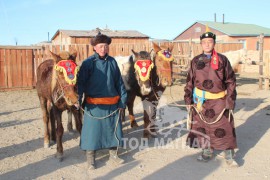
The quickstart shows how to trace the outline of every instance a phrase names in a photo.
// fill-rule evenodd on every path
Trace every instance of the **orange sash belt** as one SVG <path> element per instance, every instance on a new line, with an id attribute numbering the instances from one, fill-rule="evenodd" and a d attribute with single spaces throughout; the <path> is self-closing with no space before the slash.
<path id="1" fill-rule="evenodd" d="M 106 105 L 112 105 L 118 103 L 118 102 L 120 98 L 120 96 L 115 96 L 113 97 L 104 97 L 98 98 L 86 97 L 86 101 L 88 104 L 92 104 L 99 105 L 97 104 Z"/>

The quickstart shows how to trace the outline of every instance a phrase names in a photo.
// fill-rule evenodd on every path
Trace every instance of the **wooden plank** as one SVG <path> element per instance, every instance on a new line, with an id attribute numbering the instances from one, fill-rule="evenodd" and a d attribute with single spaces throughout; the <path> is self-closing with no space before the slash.
<path id="1" fill-rule="evenodd" d="M 18 75 L 17 60 L 16 53 L 16 49 L 11 49 L 11 57 L 10 61 L 11 67 L 11 76 L 12 86 L 10 87 L 14 87 L 18 86 Z"/>
<path id="2" fill-rule="evenodd" d="M 83 49 L 82 47 L 83 51 L 83 53 L 82 58 L 78 61 L 81 61 L 87 58 L 87 52 L 88 50 L 86 45 L 83 45 Z"/>
<path id="3" fill-rule="evenodd" d="M 35 78 L 34 67 L 34 57 L 33 50 L 28 50 L 31 57 L 29 60 L 30 62 L 31 67 L 30 65 L 29 69 L 30 67 L 30 71 L 28 71 L 32 73 L 30 75 L 31 79 L 30 77 L 30 82 L 29 86 L 31 87 L 35 87 L 36 85 L 35 80 L 34 76 Z"/>
<path id="4" fill-rule="evenodd" d="M 27 87 L 27 73 L 28 75 L 27 68 L 26 54 L 26 50 L 22 50 L 21 54 L 22 68 L 22 85 L 23 87 Z"/>
<path id="5" fill-rule="evenodd" d="M 0 88 L 5 88 L 6 86 L 6 66 L 5 53 L 5 49 L 0 49 Z"/>
<path id="6" fill-rule="evenodd" d="M 44 52 L 43 57 L 43 61 L 44 61 L 51 58 L 50 49 L 51 51 L 52 46 L 48 46 L 50 45 L 46 46 L 44 50 L 42 51 Z"/>
<path id="7" fill-rule="evenodd" d="M 0 45 L 0 49 L 40 49 L 43 47 L 41 46 L 6 46 Z"/>
<path id="8" fill-rule="evenodd" d="M 11 88 L 12 86 L 12 73 L 11 66 L 12 68 L 11 59 L 11 50 L 9 49 L 7 49 L 6 52 L 7 68 L 7 75 L 6 73 L 7 79 L 7 88 Z"/>
<path id="9" fill-rule="evenodd" d="M 16 51 L 16 73 L 15 71 L 16 75 L 15 77 L 16 79 L 16 85 L 14 86 L 21 87 L 22 87 L 22 79 L 24 71 L 22 69 L 22 62 L 21 51 L 23 50 L 19 49 L 17 50 Z"/>
<path id="10" fill-rule="evenodd" d="M 26 70 L 27 74 L 26 73 L 27 81 L 27 86 L 29 87 L 33 87 L 33 70 L 32 66 L 33 62 L 32 63 L 33 57 L 33 53 L 32 51 L 34 50 L 26 50 L 26 64 L 27 72 Z"/>

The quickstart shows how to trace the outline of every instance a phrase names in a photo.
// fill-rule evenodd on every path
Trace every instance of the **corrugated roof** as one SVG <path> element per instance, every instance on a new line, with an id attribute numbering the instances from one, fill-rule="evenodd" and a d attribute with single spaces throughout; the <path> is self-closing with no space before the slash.
<path id="1" fill-rule="evenodd" d="M 209 28 L 217 30 L 226 34 L 229 36 L 258 36 L 262 33 L 264 33 L 264 36 L 270 36 L 270 28 L 268 28 L 252 24 L 233 23 L 229 22 L 222 23 L 222 22 L 201 21 L 196 21 L 199 23 L 200 23 L 204 25 L 208 25 Z"/>
<path id="2" fill-rule="evenodd" d="M 74 37 L 93 37 L 97 35 L 98 31 L 99 30 L 101 33 L 106 35 L 112 38 L 148 38 L 150 37 L 146 35 L 137 31 L 133 30 L 117 30 L 103 29 L 97 29 L 86 31 L 88 30 L 67 30 L 59 29 L 52 38 L 53 39 L 54 39 L 56 35 L 60 32 L 61 32 L 69 36 Z"/>

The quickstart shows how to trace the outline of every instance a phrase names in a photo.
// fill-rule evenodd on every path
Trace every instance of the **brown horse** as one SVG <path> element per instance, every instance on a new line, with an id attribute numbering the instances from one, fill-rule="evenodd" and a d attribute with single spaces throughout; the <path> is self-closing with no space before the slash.
<path id="1" fill-rule="evenodd" d="M 142 94 L 138 93 L 138 89 L 132 89 L 128 94 L 128 100 L 127 104 L 131 123 L 131 126 L 134 127 L 138 126 L 135 120 L 133 109 L 135 97 L 140 96 L 143 103 L 144 115 L 143 119 L 144 121 L 144 130 L 143 137 L 148 138 L 156 135 L 155 121 L 158 102 L 161 96 L 165 90 L 167 86 L 172 86 L 172 64 L 173 58 L 171 54 L 174 45 L 166 46 L 159 46 L 155 43 L 153 43 L 154 52 L 153 60 L 154 64 L 154 68 L 150 70 L 150 75 L 149 79 L 151 87 L 151 92 L 147 94 Z M 138 82 L 138 87 L 141 84 Z"/>
<path id="2" fill-rule="evenodd" d="M 75 87 L 78 68 L 75 61 L 77 53 L 71 53 L 63 51 L 59 54 L 55 54 L 51 52 L 53 58 L 45 61 L 41 63 L 37 69 L 37 82 L 36 87 L 42 111 L 43 116 L 44 130 L 44 147 L 49 147 L 51 141 L 49 140 L 56 141 L 57 145 L 57 150 L 56 157 L 61 161 L 63 157 L 62 135 L 64 130 L 62 124 L 62 112 L 65 110 L 70 110 L 75 118 L 76 125 L 76 129 L 81 133 L 82 123 L 82 115 L 80 111 L 78 111 L 74 105 L 78 102 L 78 96 L 76 86 Z M 57 126 L 55 130 L 55 125 Z"/>

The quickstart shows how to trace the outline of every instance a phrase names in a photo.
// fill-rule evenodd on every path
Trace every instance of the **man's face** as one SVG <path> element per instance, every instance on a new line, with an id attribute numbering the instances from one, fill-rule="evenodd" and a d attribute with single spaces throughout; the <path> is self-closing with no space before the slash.
<path id="1" fill-rule="evenodd" d="M 207 53 L 211 53 L 215 45 L 214 39 L 212 38 L 205 38 L 201 40 L 201 44 L 203 51 L 203 52 L 207 54 Z"/>
<path id="2" fill-rule="evenodd" d="M 109 45 L 106 43 L 101 43 L 97 44 L 95 47 L 94 45 L 94 50 L 98 53 L 100 57 L 104 57 L 108 52 L 109 54 Z"/>

